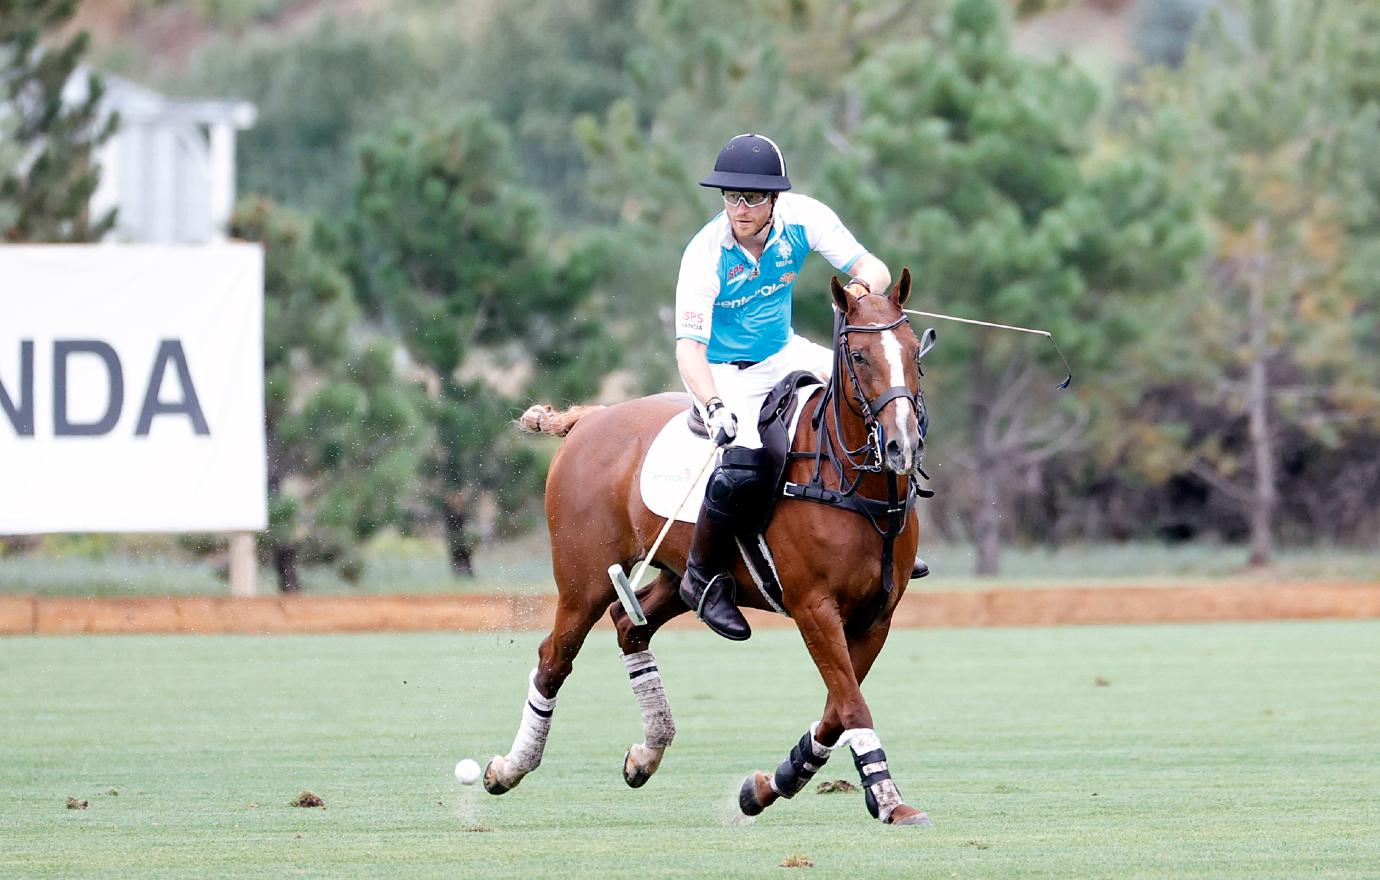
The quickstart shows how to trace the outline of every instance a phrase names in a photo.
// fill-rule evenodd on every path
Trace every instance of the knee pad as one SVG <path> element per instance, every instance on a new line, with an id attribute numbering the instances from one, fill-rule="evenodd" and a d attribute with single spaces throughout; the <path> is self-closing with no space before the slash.
<path id="1" fill-rule="evenodd" d="M 715 521 L 737 534 L 755 534 L 763 527 L 773 499 L 774 483 L 770 457 L 765 448 L 751 449 L 739 447 L 728 447 L 724 452 L 720 463 L 711 476 L 706 489 L 705 505 L 708 515 Z"/>

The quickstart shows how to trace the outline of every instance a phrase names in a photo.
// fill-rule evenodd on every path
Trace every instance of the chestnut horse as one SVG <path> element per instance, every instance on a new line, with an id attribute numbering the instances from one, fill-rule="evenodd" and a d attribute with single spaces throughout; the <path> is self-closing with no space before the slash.
<path id="1" fill-rule="evenodd" d="M 785 611 L 793 618 L 828 689 L 823 713 L 773 774 L 755 773 L 744 781 L 738 801 L 744 813 L 755 816 L 778 798 L 796 795 L 837 747 L 851 748 L 871 815 L 889 824 L 928 825 L 927 815 L 903 801 L 891 776 L 860 686 L 886 640 L 893 612 L 908 580 L 919 543 L 913 476 L 921 464 L 923 400 L 918 392 L 920 344 L 900 309 L 910 291 L 907 269 L 889 292 L 852 298 L 831 278 L 836 315 L 835 364 L 829 387 L 808 406 L 796 430 L 786 480 L 815 485 L 891 512 L 889 525 L 861 512 L 793 498 L 779 499 L 765 534 L 768 546 L 787 549 L 774 557 Z M 617 601 L 606 571 L 615 562 L 627 568 L 643 557 L 665 521 L 644 506 L 638 486 L 643 459 L 660 429 L 692 403 L 686 394 L 666 393 L 605 407 L 577 407 L 561 412 L 535 405 L 520 419 L 523 429 L 566 437 L 550 467 L 545 497 L 558 599 L 553 629 L 540 646 L 519 730 L 509 754 L 492 758 L 484 772 L 484 787 L 493 794 L 505 793 L 539 765 L 558 693 L 589 630 L 608 609 L 643 717 L 644 742 L 630 747 L 624 761 L 625 781 L 638 788 L 655 772 L 676 731 L 649 642 L 662 625 L 689 610 L 676 593 L 686 563 L 692 525 L 676 522 L 652 562 L 659 574 L 639 595 L 648 623 L 635 626 Z M 761 592 L 740 587 L 737 600 L 745 606 L 770 610 Z M 753 584 L 740 557 L 731 571 L 737 584 Z M 890 549 L 891 576 L 883 576 L 884 549 Z"/>

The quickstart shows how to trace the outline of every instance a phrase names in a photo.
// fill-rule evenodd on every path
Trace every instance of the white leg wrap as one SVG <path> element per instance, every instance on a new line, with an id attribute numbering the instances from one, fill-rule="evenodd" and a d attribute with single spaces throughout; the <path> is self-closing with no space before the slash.
<path id="1" fill-rule="evenodd" d="M 510 770 L 522 774 L 530 773 L 538 767 L 543 755 L 556 702 L 555 698 L 548 699 L 541 694 L 534 683 L 537 670 L 533 669 L 529 677 L 529 689 L 520 726 L 511 748 L 505 759 Z"/>
<path id="2" fill-rule="evenodd" d="M 639 705 L 644 731 L 644 745 L 649 749 L 663 750 L 671 744 L 675 735 L 675 724 L 653 653 L 649 650 L 620 656 L 629 673 L 630 683 Z"/>
<path id="3" fill-rule="evenodd" d="M 815 756 L 826 761 L 833 750 L 844 744 L 842 739 L 833 746 L 828 746 L 824 744 L 817 739 L 818 728 L 821 722 L 817 721 L 812 723 L 809 730 L 811 737 L 810 744 Z"/>
<path id="4" fill-rule="evenodd" d="M 853 752 L 855 763 L 870 801 L 869 808 L 875 807 L 875 817 L 886 823 L 892 811 L 903 802 L 898 790 L 890 775 L 880 741 L 874 730 L 865 728 L 849 729 L 840 737 L 839 745 L 847 743 Z"/>

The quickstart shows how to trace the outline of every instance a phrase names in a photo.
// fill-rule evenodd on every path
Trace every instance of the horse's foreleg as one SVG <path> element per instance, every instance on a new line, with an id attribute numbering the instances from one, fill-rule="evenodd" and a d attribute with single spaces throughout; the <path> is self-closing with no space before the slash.
<path id="1" fill-rule="evenodd" d="M 739 793 L 739 806 L 744 815 L 753 816 L 759 814 L 779 798 L 792 798 L 804 788 L 817 772 L 828 760 L 832 747 L 825 745 L 816 737 L 820 723 L 816 722 L 802 737 L 786 758 L 771 775 L 758 771 L 744 781 Z"/>
<path id="2" fill-rule="evenodd" d="M 933 824 L 926 813 L 904 802 L 892 777 L 880 739 L 873 728 L 846 728 L 835 743 L 834 748 L 847 746 L 851 751 L 864 793 L 866 806 L 872 816 L 887 824 L 927 826 Z M 828 706 L 821 727 L 838 717 L 835 707 Z"/>
<path id="3" fill-rule="evenodd" d="M 561 597 L 552 631 L 539 647 L 539 664 L 530 674 L 528 691 L 519 728 L 509 752 L 491 759 L 483 774 L 484 788 L 492 794 L 502 794 L 514 787 L 541 763 L 555 707 L 557 692 L 572 669 L 574 660 L 588 632 L 602 612 L 603 600 L 595 601 L 588 595 Z"/>
<path id="4" fill-rule="evenodd" d="M 826 701 L 825 712 L 821 720 L 813 724 L 772 776 L 758 772 L 748 779 L 740 792 L 740 806 L 747 815 L 756 815 L 781 797 L 789 799 L 802 790 L 829 758 L 834 747 L 824 743 L 837 743 L 843 731 L 836 709 L 831 711 L 832 701 Z M 850 660 L 859 685 L 864 680 L 884 642 L 889 625 L 888 621 L 872 629 L 864 638 L 852 640 L 848 646 Z"/>
<path id="5" fill-rule="evenodd" d="M 879 739 L 872 729 L 870 713 L 859 688 L 885 642 L 889 621 L 874 627 L 858 639 L 847 641 L 839 615 L 827 606 L 816 605 L 797 614 L 801 632 L 830 692 L 823 717 L 806 733 L 772 776 L 758 772 L 744 781 L 739 798 L 740 807 L 746 815 L 756 815 L 781 797 L 790 798 L 804 788 L 835 748 L 850 746 L 863 783 L 869 813 L 888 824 L 929 824 L 927 816 L 902 801 L 889 772 Z"/>
<path id="6" fill-rule="evenodd" d="M 819 727 L 820 736 L 837 748 L 847 745 L 853 753 L 869 812 L 887 824 L 928 826 L 933 823 L 926 814 L 903 801 L 892 777 L 878 735 L 870 728 L 849 727 L 840 706 L 830 693 Z M 879 623 L 849 643 L 849 652 L 859 683 L 865 678 L 886 640 L 890 624 L 888 619 Z"/>
<path id="7" fill-rule="evenodd" d="M 811 656 L 825 681 L 830 702 L 848 706 L 855 727 L 871 728 L 871 713 L 862 697 L 849 646 L 837 607 L 831 600 L 816 596 L 815 601 L 804 603 L 792 612 Z M 822 729 L 818 722 L 801 739 L 773 775 L 756 772 L 744 781 L 739 794 L 739 807 L 745 815 L 757 815 L 781 797 L 790 798 L 800 791 L 827 760 L 837 733 Z"/>
<path id="8" fill-rule="evenodd" d="M 688 610 L 676 594 L 677 579 L 663 571 L 652 583 L 641 599 L 648 623 L 635 627 L 620 604 L 614 604 L 609 612 L 617 630 L 622 659 L 628 671 L 631 685 L 639 707 L 643 725 L 644 739 L 642 743 L 631 745 L 625 756 L 623 770 L 624 779 L 630 787 L 638 788 L 645 784 L 659 767 L 666 748 L 671 744 L 675 735 L 674 719 L 665 692 L 655 658 L 649 646 L 652 635 L 666 622 Z"/>

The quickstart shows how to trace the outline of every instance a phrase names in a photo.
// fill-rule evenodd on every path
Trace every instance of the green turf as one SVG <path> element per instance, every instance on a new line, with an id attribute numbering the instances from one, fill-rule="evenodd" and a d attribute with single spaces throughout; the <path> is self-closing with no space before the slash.
<path id="1" fill-rule="evenodd" d="M 1380 581 L 1380 553 L 1363 548 L 1309 547 L 1281 549 L 1268 569 L 1246 569 L 1247 548 L 1203 541 L 1172 546 L 1154 542 L 1070 544 L 1055 548 L 1014 544 L 1003 548 L 1000 577 L 976 577 L 974 551 L 970 545 L 926 543 L 921 554 L 932 565 L 932 576 L 911 586 L 918 591 L 939 591 L 1084 586 L 1164 586 L 1224 579 L 1254 584 L 1275 581 Z M 228 594 L 229 586 L 210 561 L 196 561 L 179 552 L 167 535 L 140 536 L 48 536 L 37 550 L 27 555 L 0 555 L 0 594 L 33 594 L 43 596 L 127 596 Z M 303 568 L 303 590 L 309 594 L 554 593 L 548 538 L 542 530 L 512 541 L 482 543 L 475 556 L 476 578 L 460 580 L 451 575 L 443 542 L 433 538 L 402 538 L 389 532 L 370 542 L 363 551 L 367 564 L 360 581 L 347 584 L 331 568 Z M 271 593 L 277 589 L 272 570 L 260 568 L 260 592 Z"/>
<path id="2" fill-rule="evenodd" d="M 783 876 L 789 855 L 813 860 L 812 876 L 961 877 L 1375 877 L 1380 861 L 1380 622 L 898 632 L 866 687 L 901 790 L 938 822 L 932 831 L 885 828 L 867 817 L 859 795 L 804 793 L 747 825 L 734 824 L 733 794 L 746 771 L 774 767 L 819 711 L 823 690 L 794 632 L 771 632 L 734 646 L 698 632 L 666 633 L 657 652 L 681 731 L 660 773 L 641 791 L 626 790 L 617 771 L 624 749 L 641 728 L 610 633 L 596 632 L 560 700 L 545 766 L 502 799 L 459 786 L 450 775 L 455 759 L 505 750 L 515 728 L 536 638 L 527 634 L 283 637 L 27 637 L 0 640 L 0 876 L 15 877 L 546 877 Z M 839 754 L 816 779 L 854 778 L 850 760 Z M 325 798 L 325 810 L 287 806 L 305 788 Z M 85 811 L 65 808 L 68 796 L 91 802 Z"/>

